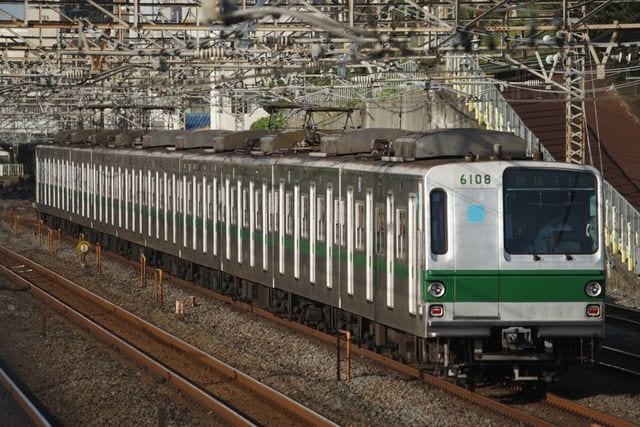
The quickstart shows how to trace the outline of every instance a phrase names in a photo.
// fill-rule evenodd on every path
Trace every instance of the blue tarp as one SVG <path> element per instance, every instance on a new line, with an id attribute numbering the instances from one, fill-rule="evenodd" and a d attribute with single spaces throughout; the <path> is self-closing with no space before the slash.
<path id="1" fill-rule="evenodd" d="M 191 129 L 210 128 L 210 113 L 187 113 L 185 120 L 185 129 Z"/>

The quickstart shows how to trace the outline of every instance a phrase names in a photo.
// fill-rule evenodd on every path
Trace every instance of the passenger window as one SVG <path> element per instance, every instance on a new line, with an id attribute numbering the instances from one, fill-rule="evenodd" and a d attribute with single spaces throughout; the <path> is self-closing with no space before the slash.
<path id="1" fill-rule="evenodd" d="M 278 189 L 273 192 L 272 215 L 271 217 L 272 223 L 271 231 L 278 231 L 279 219 L 278 213 L 279 211 L 279 199 L 280 195 Z"/>
<path id="2" fill-rule="evenodd" d="M 357 201 L 355 204 L 355 249 L 360 250 L 364 250 L 364 240 L 365 232 L 364 234 L 365 226 L 365 206 L 363 202 Z"/>
<path id="3" fill-rule="evenodd" d="M 208 219 L 213 219 L 213 204 L 211 194 L 212 196 L 212 185 L 207 185 L 207 193 L 206 193 L 208 197 L 207 216 Z"/>
<path id="4" fill-rule="evenodd" d="M 333 241 L 335 245 L 341 245 L 341 213 L 342 213 L 340 208 L 341 206 L 340 200 L 336 197 L 334 200 L 334 237 Z"/>
<path id="5" fill-rule="evenodd" d="M 269 233 L 270 232 L 274 230 L 273 224 L 274 210 L 274 193 L 270 192 L 268 192 L 268 201 L 267 206 L 268 212 L 264 213 L 267 215 L 268 229 Z"/>
<path id="6" fill-rule="evenodd" d="M 142 187 L 141 191 L 142 201 L 142 206 L 147 206 L 147 177 L 143 177 L 142 180 Z M 107 193 L 107 197 L 111 197 L 111 176 L 108 171 L 107 173 L 105 182 Z"/>
<path id="7" fill-rule="evenodd" d="M 158 180 L 155 178 L 151 178 L 150 199 L 150 205 L 153 207 L 157 207 L 157 201 L 156 196 L 157 196 L 156 192 L 156 188 L 158 188 Z"/>
<path id="8" fill-rule="evenodd" d="M 222 181 L 218 187 L 218 195 L 217 199 L 218 207 L 218 221 L 223 222 L 225 221 L 225 198 L 224 187 Z"/>
<path id="9" fill-rule="evenodd" d="M 396 209 L 396 257 L 399 259 L 404 259 L 406 251 L 405 249 L 407 236 L 407 211 L 404 209 Z"/>
<path id="10" fill-rule="evenodd" d="M 385 206 L 381 205 L 377 205 L 376 208 L 376 255 L 385 255 L 385 248 L 386 236 L 385 232 L 386 224 L 386 210 Z"/>
<path id="11" fill-rule="evenodd" d="M 346 227 L 346 203 L 344 199 L 340 199 L 340 227 L 339 225 L 340 232 L 340 243 L 342 246 L 346 246 L 346 238 L 347 234 Z"/>
<path id="12" fill-rule="evenodd" d="M 308 238 L 309 226 L 308 210 L 309 210 L 308 200 L 308 196 L 305 194 L 301 194 L 301 205 L 300 203 L 301 210 L 301 237 Z"/>
<path id="13" fill-rule="evenodd" d="M 244 228 L 249 228 L 250 217 L 249 216 L 248 212 L 249 208 L 248 197 L 248 190 L 243 188 L 242 193 L 242 220 L 243 224 L 242 224 Z"/>
<path id="14" fill-rule="evenodd" d="M 286 234 L 291 235 L 293 234 L 293 194 L 290 192 L 286 192 L 285 197 L 285 230 Z"/>
<path id="15" fill-rule="evenodd" d="M 262 226 L 262 205 L 261 194 L 260 190 L 256 190 L 255 193 L 255 229 L 257 230 L 261 230 Z"/>
<path id="16" fill-rule="evenodd" d="M 230 190 L 230 221 L 233 226 L 237 223 L 237 203 L 236 188 L 232 187 Z"/>
<path id="17" fill-rule="evenodd" d="M 182 205 L 183 207 L 182 200 L 182 193 L 183 189 L 182 184 L 181 182 L 178 182 L 177 189 L 178 190 L 177 199 L 178 204 L 177 209 L 178 212 L 182 212 Z"/>
<path id="18" fill-rule="evenodd" d="M 437 189 L 432 191 L 430 194 L 430 224 L 431 246 L 431 250 L 433 254 L 445 254 L 448 250 L 448 244 L 447 237 L 448 233 L 447 228 L 447 198 L 446 193 L 442 190 Z"/>
<path id="19" fill-rule="evenodd" d="M 318 197 L 317 211 L 318 215 L 317 239 L 320 241 L 325 241 L 326 222 L 326 218 L 325 197 Z"/>

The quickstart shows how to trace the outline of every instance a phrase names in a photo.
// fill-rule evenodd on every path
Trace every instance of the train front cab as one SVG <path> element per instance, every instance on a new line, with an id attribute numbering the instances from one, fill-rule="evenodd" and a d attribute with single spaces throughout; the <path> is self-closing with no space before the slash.
<path id="1" fill-rule="evenodd" d="M 604 332 L 604 250 L 602 230 L 601 180 L 595 169 L 568 165 L 537 162 L 484 162 L 453 165 L 433 169 L 427 174 L 426 187 L 428 192 L 426 261 L 423 293 L 427 307 L 427 335 L 433 358 L 443 365 L 447 374 L 458 377 L 495 375 L 499 378 L 506 376 L 518 381 L 549 381 L 570 364 L 593 360 Z M 548 234 L 550 221 L 554 223 L 552 236 Z"/>

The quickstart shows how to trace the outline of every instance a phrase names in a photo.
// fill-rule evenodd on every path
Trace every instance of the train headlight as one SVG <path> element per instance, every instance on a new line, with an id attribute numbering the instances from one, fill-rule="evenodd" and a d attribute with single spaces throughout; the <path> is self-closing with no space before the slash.
<path id="1" fill-rule="evenodd" d="M 585 293 L 590 297 L 595 297 L 599 296 L 602 292 L 602 287 L 600 283 L 598 282 L 593 281 L 588 283 L 585 288 Z"/>
<path id="2" fill-rule="evenodd" d="M 440 298 L 445 295 L 446 291 L 446 288 L 443 283 L 439 282 L 431 282 L 428 287 L 428 291 L 430 295 L 436 298 Z"/>

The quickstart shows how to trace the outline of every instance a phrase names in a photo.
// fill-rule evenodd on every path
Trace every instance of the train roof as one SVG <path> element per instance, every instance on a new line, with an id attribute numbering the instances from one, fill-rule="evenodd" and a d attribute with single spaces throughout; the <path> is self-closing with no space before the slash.
<path id="1" fill-rule="evenodd" d="M 308 130 L 298 130 L 276 133 L 261 130 L 235 132 L 216 130 L 182 131 L 167 131 L 143 135 L 141 141 L 139 131 L 116 134 L 113 138 L 117 143 L 93 142 L 96 138 L 80 143 L 64 143 L 62 147 L 83 153 L 84 156 L 97 154 L 118 156 L 117 162 L 122 162 L 121 156 L 148 160 L 177 159 L 184 162 L 219 162 L 261 166 L 266 166 L 275 164 L 314 168 L 340 168 L 347 171 L 386 172 L 398 174 L 419 175 L 436 166 L 460 162 L 500 160 L 532 160 L 526 156 L 526 142 L 513 134 L 481 129 L 449 129 L 420 132 L 393 129 L 373 128 L 345 132 L 331 131 L 316 134 L 314 144 L 310 143 Z M 55 149 L 59 144 L 41 147 Z"/>
<path id="2" fill-rule="evenodd" d="M 441 129 L 421 132 L 384 128 L 368 128 L 345 131 L 315 131 L 303 129 L 275 133 L 263 130 L 253 130 L 234 132 L 222 130 L 202 130 L 190 131 L 180 130 L 145 133 L 140 131 L 86 130 L 60 132 L 53 142 L 57 144 L 67 144 L 75 147 L 138 148 L 151 151 L 162 150 L 193 152 L 201 154 L 237 152 L 259 156 L 270 155 L 325 158 L 352 156 L 358 159 L 380 160 L 391 162 L 411 162 L 421 160 L 443 158 L 452 159 L 469 157 L 476 159 L 493 157 L 498 158 L 527 159 L 527 144 L 522 138 L 510 133 L 474 128 Z"/>

